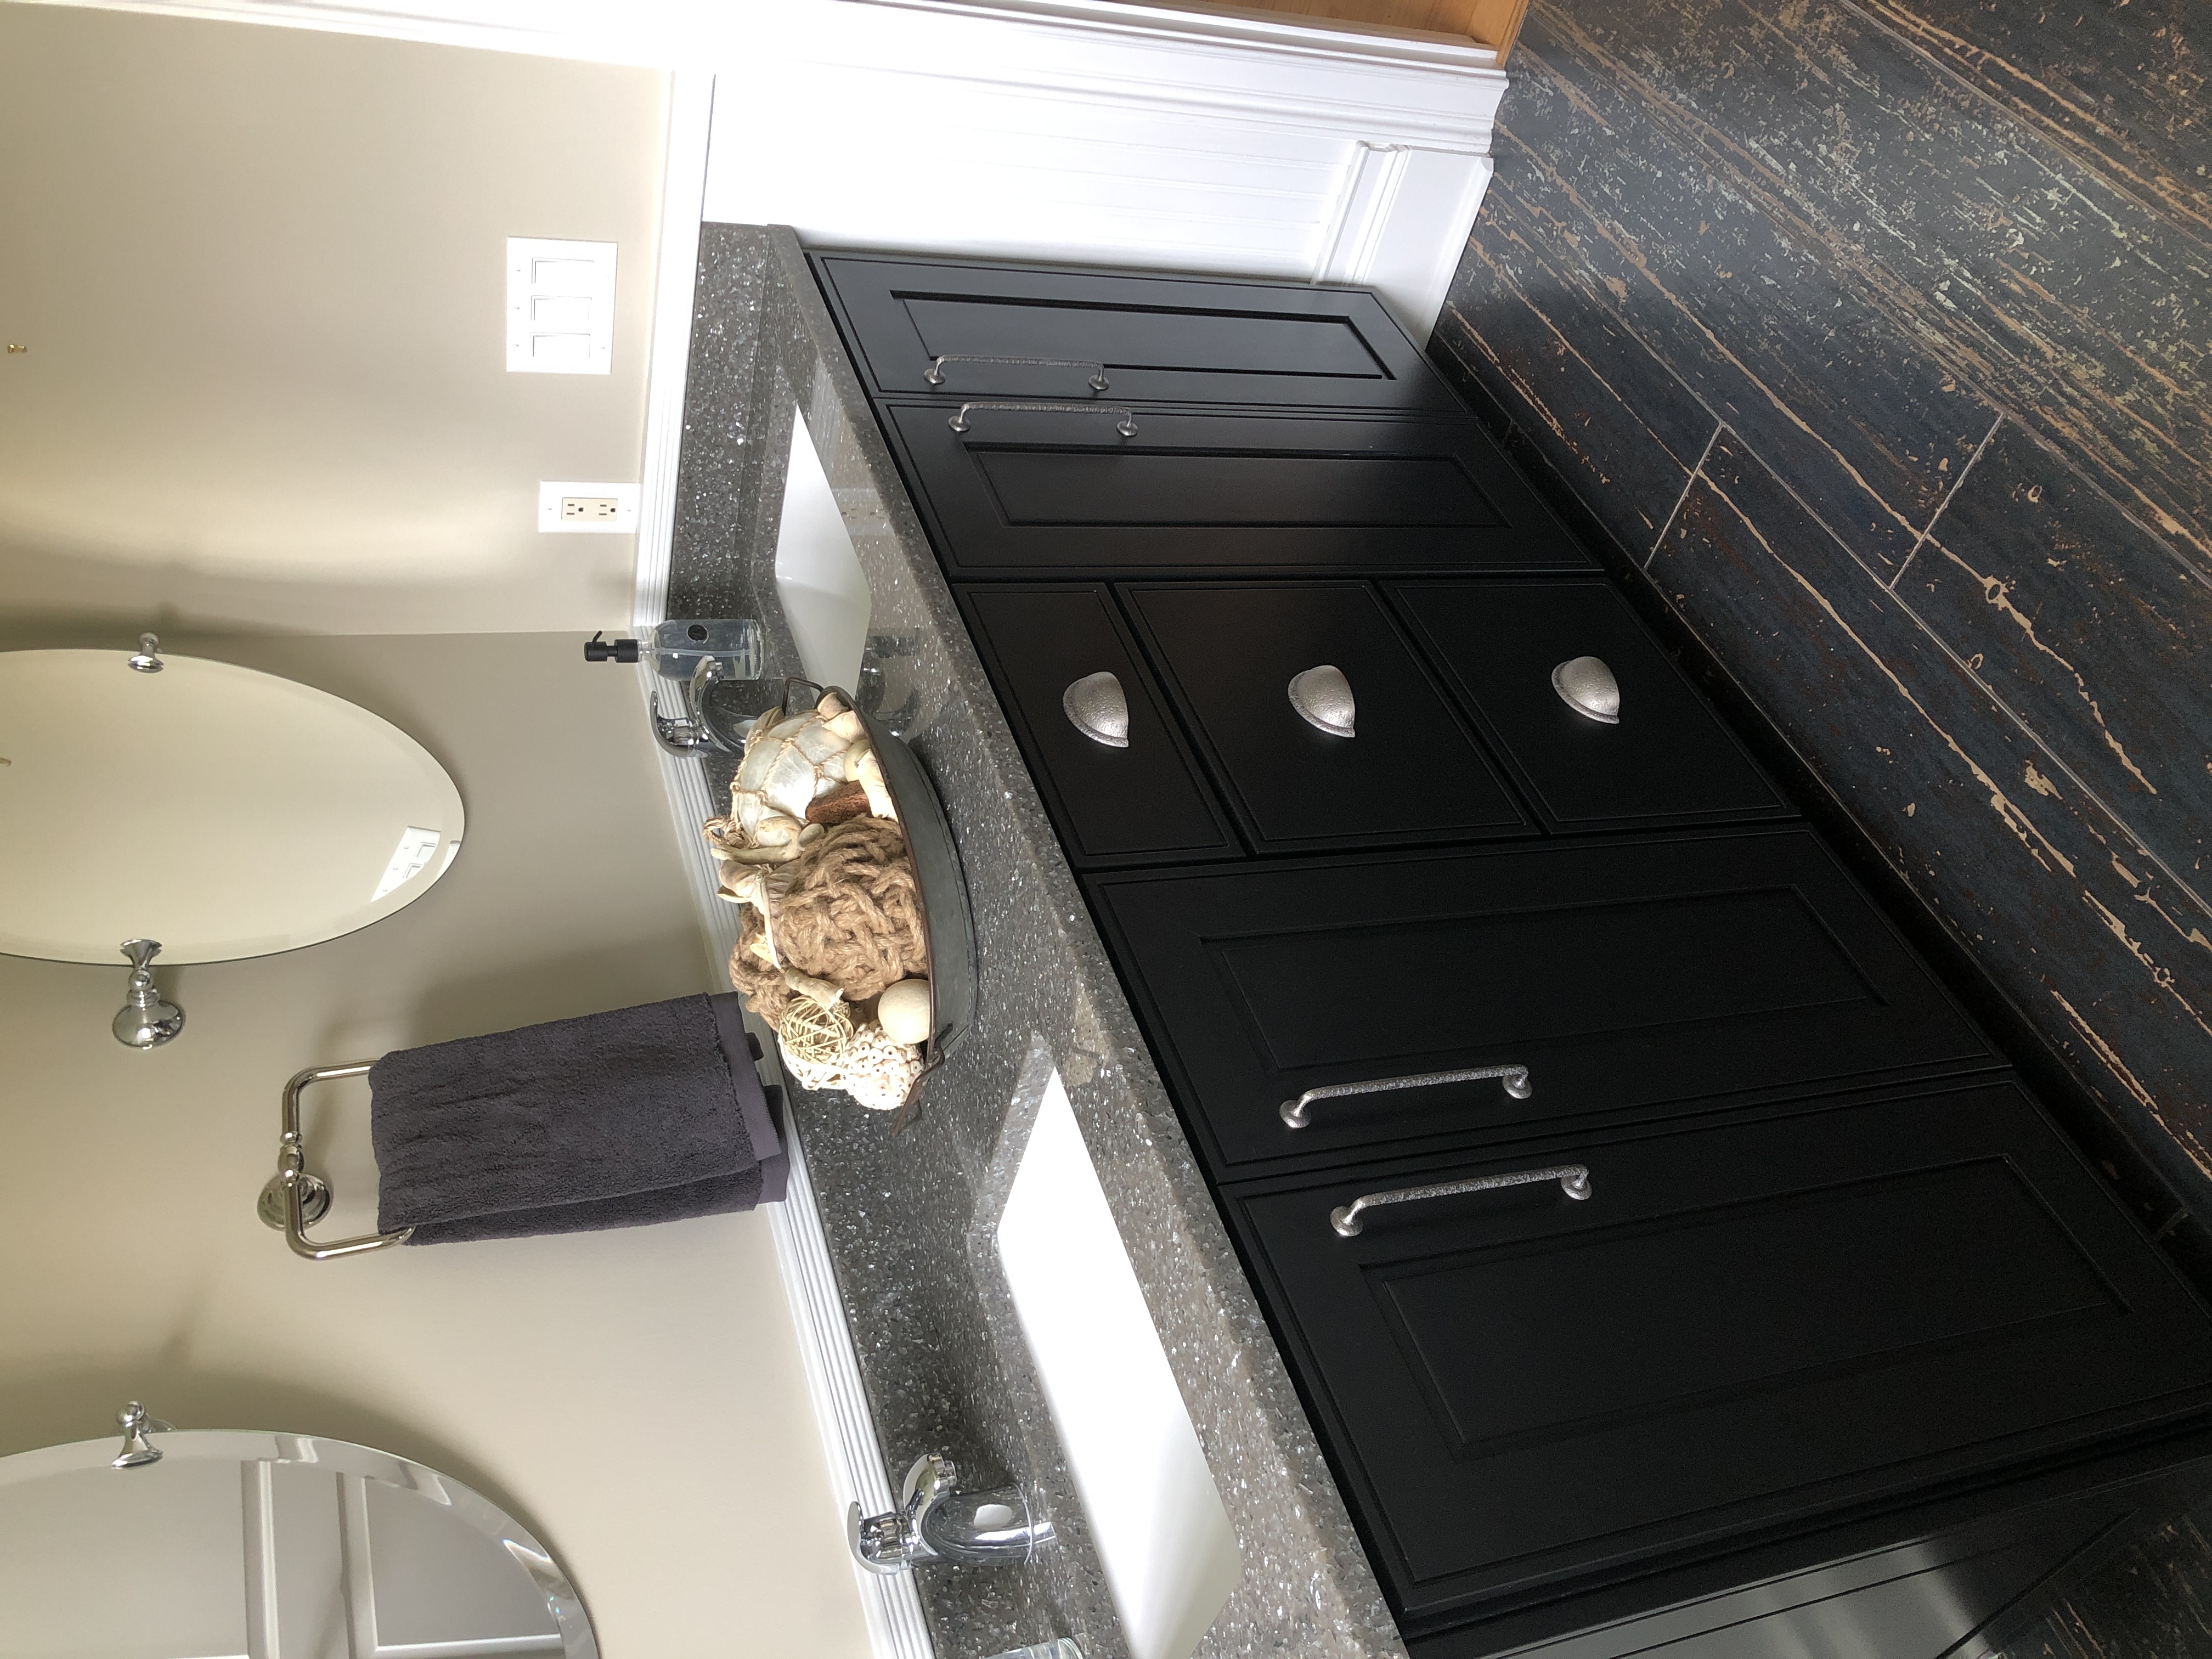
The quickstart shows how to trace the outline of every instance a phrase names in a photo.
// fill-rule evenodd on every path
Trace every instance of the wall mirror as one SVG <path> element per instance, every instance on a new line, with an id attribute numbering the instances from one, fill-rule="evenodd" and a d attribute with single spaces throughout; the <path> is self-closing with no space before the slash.
<path id="1" fill-rule="evenodd" d="M 0 953 L 62 961 L 118 963 L 128 941 L 152 941 L 164 963 L 204 963 L 270 954 L 320 942 L 358 929 L 415 901 L 443 874 L 463 838 L 464 806 L 450 776 L 420 744 L 379 716 L 323 690 L 226 662 L 162 653 L 150 635 L 137 649 L 0 652 Z"/>
<path id="2" fill-rule="evenodd" d="M 597 1643 L 582 1603 L 558 1563 L 526 1529 L 471 1488 L 404 1457 L 322 1437 L 232 1431 L 167 1431 L 134 1407 L 125 1408 L 124 1434 L 0 1457 L 0 1659 L 462 1659 L 462 1656 L 541 1655 L 597 1659 Z"/>

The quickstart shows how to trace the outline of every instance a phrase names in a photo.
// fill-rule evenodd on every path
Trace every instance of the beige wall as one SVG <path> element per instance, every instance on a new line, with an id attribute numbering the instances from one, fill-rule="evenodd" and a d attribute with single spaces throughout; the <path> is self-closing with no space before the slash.
<path id="1" fill-rule="evenodd" d="M 101 1435 L 126 1398 L 186 1426 L 258 1427 L 332 1434 L 398 1451 L 452 1473 L 507 1505 L 562 1556 L 591 1608 L 610 1659 L 762 1653 L 862 1656 L 866 1636 L 763 1217 L 748 1214 L 580 1237 L 399 1249 L 319 1265 L 295 1259 L 253 1214 L 254 1195 L 273 1166 L 280 1086 L 302 1066 L 708 988 L 709 980 L 630 670 L 584 665 L 574 634 L 209 639 L 176 631 L 166 651 L 222 656 L 321 686 L 386 716 L 422 740 L 456 778 L 469 813 L 469 839 L 447 876 L 413 906 L 359 933 L 283 957 L 175 970 L 162 980 L 189 1019 L 174 1044 L 141 1054 L 108 1036 L 125 970 L 0 958 L 0 1453 Z M 339 1190 L 331 1230 L 366 1229 L 374 1194 L 359 1084 L 310 1091 L 311 1160 Z M 48 628 L 36 643 L 100 643 L 97 625 Z"/>
<path id="2" fill-rule="evenodd" d="M 30 350 L 0 357 L 0 611 L 91 611 L 130 621 L 362 633 L 599 628 L 627 623 L 634 550 L 630 536 L 543 536 L 534 527 L 539 479 L 635 480 L 641 454 L 646 354 L 668 82 L 651 71 L 305 31 L 0 3 L 0 334 Z M 620 246 L 612 375 L 508 374 L 504 368 L 504 239 L 510 234 L 612 240 Z"/>

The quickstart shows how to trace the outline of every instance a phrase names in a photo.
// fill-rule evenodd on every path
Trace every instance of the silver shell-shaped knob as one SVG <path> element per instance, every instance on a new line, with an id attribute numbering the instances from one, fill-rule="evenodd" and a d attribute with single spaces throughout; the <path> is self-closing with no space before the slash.
<path id="1" fill-rule="evenodd" d="M 1127 699 L 1116 675 L 1102 671 L 1075 680 L 1063 691 L 1062 708 L 1072 725 L 1086 737 L 1103 745 L 1126 749 L 1129 744 L 1129 723 Z"/>
<path id="2" fill-rule="evenodd" d="M 1352 690 L 1345 674 L 1333 665 L 1320 665 L 1297 673 L 1288 684 L 1288 697 L 1292 707 L 1303 719 L 1316 729 L 1331 735 L 1349 738 L 1355 735 L 1356 703 Z"/>
<path id="3" fill-rule="evenodd" d="M 1595 656 L 1582 656 L 1560 663 L 1552 671 L 1551 682 L 1559 696 L 1571 708 L 1588 718 L 1610 725 L 1620 724 L 1620 695 L 1618 682 L 1607 665 Z"/>

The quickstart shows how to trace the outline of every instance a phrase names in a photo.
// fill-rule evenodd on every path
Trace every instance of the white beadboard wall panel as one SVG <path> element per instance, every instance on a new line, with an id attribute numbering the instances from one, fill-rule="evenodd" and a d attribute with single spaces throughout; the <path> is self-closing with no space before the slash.
<path id="1" fill-rule="evenodd" d="M 940 4 L 873 4 L 866 36 L 828 42 L 796 12 L 759 31 L 744 95 L 718 103 L 703 210 L 710 221 L 791 223 L 810 244 L 1359 283 L 1374 286 L 1419 339 L 1430 331 L 1492 171 L 1486 151 L 1504 77 L 1471 49 L 1413 59 L 1378 55 L 1366 39 L 1307 29 L 1291 40 L 1221 39 L 1162 28 L 1158 11 L 1135 22 L 1087 8 L 1080 15 Z"/>

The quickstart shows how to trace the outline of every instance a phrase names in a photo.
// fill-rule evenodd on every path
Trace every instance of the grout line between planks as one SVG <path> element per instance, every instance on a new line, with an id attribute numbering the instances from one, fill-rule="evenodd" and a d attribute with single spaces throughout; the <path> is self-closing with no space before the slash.
<path id="1" fill-rule="evenodd" d="M 1896 572 L 1883 586 L 1893 594 L 1896 593 L 1899 583 L 1923 547 L 1932 536 L 1936 525 L 1961 488 L 2003 423 L 2005 417 L 2001 411 L 1994 419 L 1991 426 L 1917 537 L 1911 549 L 1899 564 Z"/>
<path id="2" fill-rule="evenodd" d="M 1647 572 L 1696 483 L 1702 475 L 1705 465 L 1721 433 L 1729 429 L 1726 422 L 1717 422 L 1669 514 L 1662 523 L 1651 547 L 1641 561 L 1641 567 Z"/>
<path id="3" fill-rule="evenodd" d="M 2083 802 L 2125 835 L 2140 855 L 2205 914 L 2212 916 L 2212 902 L 2156 851 L 2141 832 L 2051 746 L 2051 743 L 2023 716 L 1931 626 L 1905 596 L 1886 588 L 1887 597 L 1929 641 L 2047 761 L 2053 773 L 2071 783 Z M 1780 473 L 1753 447 L 1745 441 L 1744 451 L 1784 490 L 1796 499 Z M 1863 564 L 1833 530 L 1814 514 L 1814 523 L 1855 562 Z"/>

